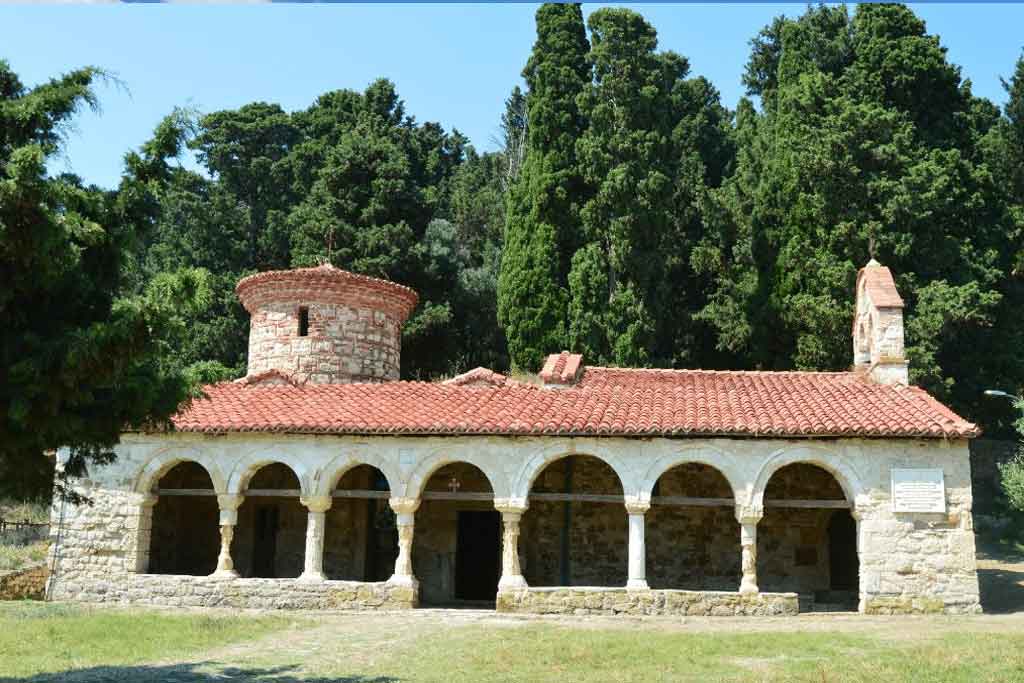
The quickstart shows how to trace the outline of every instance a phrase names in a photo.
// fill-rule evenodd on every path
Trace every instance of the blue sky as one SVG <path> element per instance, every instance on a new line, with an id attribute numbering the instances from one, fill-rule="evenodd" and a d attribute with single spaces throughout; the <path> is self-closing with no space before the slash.
<path id="1" fill-rule="evenodd" d="M 237 107 L 255 100 L 277 102 L 290 111 L 307 107 L 319 93 L 338 88 L 361 89 L 379 75 L 394 80 L 410 114 L 461 130 L 480 150 L 490 149 L 507 92 L 517 83 L 534 38 L 534 5 L 415 5 L 133 6 L 0 6 L 0 25 L 5 27 L 0 53 L 28 85 L 82 65 L 96 65 L 115 73 L 125 88 L 112 84 L 98 87 L 103 112 L 79 115 L 64 156 L 52 170 L 72 170 L 91 182 L 113 187 L 120 175 L 123 153 L 146 140 L 156 123 L 175 106 L 191 106 L 205 112 Z M 742 94 L 740 78 L 748 53 L 747 41 L 776 14 L 801 14 L 804 4 L 696 5 L 631 5 L 656 26 L 661 46 L 689 57 L 693 73 L 706 76 L 721 90 L 725 104 L 733 106 Z M 1010 74 L 1024 44 L 1024 4 L 929 4 L 912 6 L 949 49 L 950 57 L 973 82 L 976 93 L 1002 103 L 1005 97 L 998 78 Z M 585 5 L 586 13 L 601 5 Z"/>

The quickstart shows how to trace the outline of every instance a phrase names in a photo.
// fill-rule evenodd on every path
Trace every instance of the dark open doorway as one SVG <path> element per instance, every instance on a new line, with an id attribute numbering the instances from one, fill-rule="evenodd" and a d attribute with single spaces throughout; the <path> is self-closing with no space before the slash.
<path id="1" fill-rule="evenodd" d="M 279 526 L 279 511 L 277 505 L 265 505 L 257 508 L 256 512 L 255 535 L 255 542 L 253 548 L 253 576 L 263 578 L 271 578 L 275 577 L 276 544 Z"/>
<path id="2" fill-rule="evenodd" d="M 495 600 L 500 571 L 500 514 L 495 511 L 459 511 L 457 537 L 455 577 L 455 598 L 462 600 Z"/>
<path id="3" fill-rule="evenodd" d="M 857 552 L 857 540 L 856 523 L 848 510 L 837 510 L 831 517 L 828 527 L 828 535 L 830 570 L 830 588 L 834 591 L 857 591 L 859 580 L 859 560 Z"/>

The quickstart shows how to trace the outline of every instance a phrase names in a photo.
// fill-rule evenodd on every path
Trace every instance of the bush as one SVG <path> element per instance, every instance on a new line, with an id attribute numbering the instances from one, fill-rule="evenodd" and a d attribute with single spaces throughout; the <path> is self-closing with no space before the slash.
<path id="1" fill-rule="evenodd" d="M 1024 448 L 1022 448 L 1013 459 L 999 465 L 1001 484 L 1004 492 L 1012 507 L 1024 512 Z"/>

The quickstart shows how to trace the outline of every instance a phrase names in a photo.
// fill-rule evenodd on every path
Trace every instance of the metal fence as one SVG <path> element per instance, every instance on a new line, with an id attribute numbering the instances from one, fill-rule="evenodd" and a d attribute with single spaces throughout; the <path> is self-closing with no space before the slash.
<path id="1" fill-rule="evenodd" d="M 0 544 L 15 545 L 21 545 L 47 539 L 49 535 L 49 523 L 33 523 L 26 520 L 20 521 L 6 520 L 0 517 Z"/>

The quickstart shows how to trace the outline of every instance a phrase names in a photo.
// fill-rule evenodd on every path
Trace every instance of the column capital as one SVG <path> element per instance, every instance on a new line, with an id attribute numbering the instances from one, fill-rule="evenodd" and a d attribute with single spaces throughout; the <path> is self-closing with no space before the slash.
<path id="1" fill-rule="evenodd" d="M 389 499 L 389 503 L 393 511 L 397 514 L 412 514 L 416 512 L 421 502 L 421 498 L 405 498 L 393 497 Z"/>
<path id="2" fill-rule="evenodd" d="M 763 507 L 759 506 L 737 504 L 735 507 L 735 516 L 739 524 L 757 524 L 762 519 L 764 512 Z"/>
<path id="3" fill-rule="evenodd" d="M 318 496 L 300 497 L 300 503 L 307 508 L 309 512 L 318 513 L 324 513 L 331 507 L 333 500 L 330 495 L 322 495 Z"/>
<path id="4" fill-rule="evenodd" d="M 522 514 L 528 509 L 529 505 L 528 501 L 524 499 L 512 498 L 496 498 L 494 501 L 494 509 L 503 514 L 515 513 L 516 514 Z"/>
<path id="5" fill-rule="evenodd" d="M 222 511 L 236 511 L 244 501 L 244 496 L 237 494 L 218 494 L 217 498 L 219 509 Z"/>
<path id="6" fill-rule="evenodd" d="M 644 514 L 650 509 L 650 502 L 644 501 L 626 501 L 625 506 L 627 513 L 631 515 Z"/>

